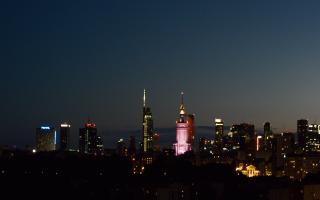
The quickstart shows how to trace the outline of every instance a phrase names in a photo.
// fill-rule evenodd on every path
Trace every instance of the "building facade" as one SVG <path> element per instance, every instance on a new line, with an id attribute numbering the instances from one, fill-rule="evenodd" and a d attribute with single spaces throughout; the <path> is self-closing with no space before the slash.
<path id="1" fill-rule="evenodd" d="M 54 127 L 46 126 L 42 126 L 36 129 L 36 150 L 37 152 L 48 151 L 52 151 L 56 150 L 56 145 L 57 135 L 56 131 Z"/>
<path id="2" fill-rule="evenodd" d="M 144 153 L 152 152 L 153 150 L 153 136 L 154 132 L 153 127 L 153 120 L 151 110 L 150 108 L 146 106 L 146 90 L 144 90 L 143 103 L 143 118 L 142 137 L 142 149 Z"/>
<path id="3" fill-rule="evenodd" d="M 98 141 L 102 139 L 101 138 L 99 139 L 97 132 L 96 124 L 93 123 L 89 121 L 85 124 L 84 128 L 80 128 L 79 131 L 79 152 L 81 153 L 85 153 L 94 154 L 100 151 L 99 146 L 100 144 L 101 146 L 102 141 L 100 142 Z"/>
<path id="4" fill-rule="evenodd" d="M 62 151 L 68 151 L 70 148 L 70 133 L 71 125 L 67 123 L 64 123 L 60 125 L 60 134 L 59 145 L 59 149 Z"/>
<path id="5" fill-rule="evenodd" d="M 183 93 L 181 93 L 181 104 L 179 110 L 180 110 L 179 115 L 179 117 L 176 122 L 176 143 L 173 145 L 175 150 L 175 154 L 176 156 L 181 155 L 191 150 L 191 145 L 192 144 L 188 143 L 188 138 L 189 132 L 188 134 L 189 127 L 187 121 L 187 116 L 184 105 L 183 100 Z"/>

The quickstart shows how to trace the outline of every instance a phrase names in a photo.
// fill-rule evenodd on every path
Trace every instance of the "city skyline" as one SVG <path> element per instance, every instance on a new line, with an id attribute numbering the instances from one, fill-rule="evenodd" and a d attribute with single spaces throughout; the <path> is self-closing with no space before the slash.
<path id="1" fill-rule="evenodd" d="M 104 139 L 103 142 L 106 148 L 113 148 L 116 146 L 116 142 L 120 139 L 127 143 L 128 143 L 131 136 L 137 137 L 137 145 L 143 141 L 142 137 L 140 138 L 142 132 L 145 132 L 137 127 L 137 129 L 115 130 L 100 130 L 99 132 Z M 176 133 L 176 129 L 173 125 L 172 127 L 154 127 L 152 132 L 160 134 L 160 143 L 162 148 L 169 148 L 173 145 L 171 143 L 175 141 Z M 79 144 L 78 143 L 78 129 L 82 126 L 78 127 L 74 127 L 70 121 L 71 120 L 67 120 L 64 122 L 60 120 L 62 122 L 53 123 L 51 122 L 41 123 L 37 125 L 36 129 L 47 126 L 50 126 L 54 128 L 59 128 L 59 126 L 65 124 L 65 122 L 69 123 L 69 128 L 73 131 L 69 131 L 72 133 L 70 139 L 69 143 L 71 149 L 77 149 Z M 196 124 L 195 129 L 196 134 L 195 137 L 197 143 L 201 137 L 214 139 L 215 120 L 224 120 L 214 117 L 210 125 L 202 125 Z M 273 127 L 271 122 L 271 129 L 273 132 L 277 134 L 285 132 L 297 133 L 297 127 L 290 129 L 281 129 L 277 127 Z M 231 131 L 232 125 L 236 124 L 247 123 L 251 123 L 247 121 L 241 121 L 237 122 L 233 122 L 224 125 L 224 131 Z M 150 107 L 146 105 L 146 96 L 147 90 L 143 88 L 143 94 L 142 101 L 143 109 L 150 109 Z M 256 127 L 255 132 L 258 135 L 263 135 L 263 126 L 266 124 L 259 125 L 252 123 Z M 1 144 L 4 145 L 12 145 L 17 146 L 20 148 L 24 148 L 26 144 L 28 146 L 33 146 L 35 143 L 32 138 L 32 143 L 16 144 L 18 143 L 10 144 Z M 179 105 L 180 105 L 177 111 L 181 112 L 181 105 L 184 105 L 183 100 L 184 92 L 180 93 L 182 99 Z M 81 123 L 85 125 L 92 122 L 90 115 L 87 120 Z M 300 119 L 309 121 L 312 124 L 318 124 L 314 121 L 310 121 L 308 119 L 300 118 Z M 194 112 L 192 115 L 197 116 Z M 270 122 L 266 121 L 265 123 L 270 123 Z M 164 140 L 161 136 L 164 136 Z M 150 104 L 150 102 L 147 103 Z"/>
<path id="2" fill-rule="evenodd" d="M 5 2 L 0 9 L 3 30 L 0 34 L 2 43 L 0 50 L 2 57 L 0 64 L 2 71 L 0 86 L 2 93 L 0 101 L 2 114 L 0 118 L 4 128 L 0 131 L 1 144 L 16 144 L 20 146 L 34 143 L 34 128 L 47 123 L 56 127 L 61 123 L 66 121 L 72 125 L 71 134 L 73 138 L 77 135 L 77 129 L 83 126 L 88 116 L 96 123 L 103 137 L 113 133 L 116 138 L 125 138 L 127 133 L 141 129 L 141 91 L 145 88 L 149 91 L 148 96 L 156 129 L 174 127 L 179 99 L 177 95 L 182 89 L 185 93 L 189 109 L 196 114 L 195 126 L 212 126 L 213 118 L 222 118 L 226 125 L 245 122 L 250 123 L 262 128 L 264 123 L 269 120 L 278 131 L 295 131 L 297 119 L 305 118 L 312 122 L 320 123 L 320 109 L 318 105 L 320 97 L 317 92 L 319 81 L 319 43 L 318 39 L 320 15 L 318 11 L 320 5 L 317 1 L 304 3 L 287 1 L 256 2 L 252 1 L 241 2 L 233 1 L 196 2 L 188 1 L 183 3 L 168 1 L 155 3 L 138 1 L 109 2 L 93 1 L 89 3 L 78 1 L 56 1 L 52 2 L 30 1 Z"/>

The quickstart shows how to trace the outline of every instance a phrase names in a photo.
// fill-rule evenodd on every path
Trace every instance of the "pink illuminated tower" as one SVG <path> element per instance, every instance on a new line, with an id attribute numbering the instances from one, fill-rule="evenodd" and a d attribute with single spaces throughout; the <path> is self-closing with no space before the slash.
<path id="1" fill-rule="evenodd" d="M 187 118 L 187 114 L 185 111 L 185 109 L 183 99 L 183 91 L 181 94 L 181 104 L 179 110 L 180 110 L 179 117 L 176 122 L 176 143 L 173 145 L 175 150 L 175 154 L 176 156 L 184 154 L 186 152 L 191 150 L 191 146 L 188 142 L 188 136 L 189 132 Z"/>

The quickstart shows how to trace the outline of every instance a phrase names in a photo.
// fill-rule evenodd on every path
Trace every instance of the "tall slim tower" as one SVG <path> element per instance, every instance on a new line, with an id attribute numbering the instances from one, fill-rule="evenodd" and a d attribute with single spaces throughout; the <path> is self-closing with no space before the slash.
<path id="1" fill-rule="evenodd" d="M 68 151 L 70 147 L 70 129 L 71 125 L 67 123 L 64 123 L 60 125 L 60 150 L 63 151 Z"/>
<path id="2" fill-rule="evenodd" d="M 80 128 L 79 131 L 79 151 L 82 153 L 90 153 L 90 154 L 98 152 L 97 151 L 97 136 L 98 138 L 96 124 L 92 123 L 89 119 L 87 123 L 86 123 L 84 128 Z"/>
<path id="3" fill-rule="evenodd" d="M 308 120 L 304 119 L 301 119 L 297 121 L 297 131 L 298 141 L 299 147 L 303 148 L 304 149 L 306 145 L 307 141 L 305 140 L 307 140 L 308 132 Z"/>
<path id="4" fill-rule="evenodd" d="M 222 151 L 223 145 L 223 141 L 224 127 L 224 123 L 222 119 L 215 118 L 214 122 L 215 130 L 215 134 L 214 138 L 215 144 L 218 150 L 221 151 Z"/>
<path id="5" fill-rule="evenodd" d="M 188 131 L 189 129 L 187 121 L 187 114 L 186 114 L 184 105 L 183 98 L 184 93 L 182 91 L 181 96 L 181 104 L 179 110 L 179 117 L 177 121 L 176 122 L 176 143 L 174 144 L 175 154 L 176 156 L 181 155 L 191 150 L 191 146 L 188 142 Z"/>
<path id="6" fill-rule="evenodd" d="M 153 148 L 153 122 L 151 110 L 150 108 L 146 106 L 146 90 L 144 90 L 143 101 L 143 126 L 142 131 L 143 135 L 142 136 L 143 140 L 142 145 L 143 152 L 152 152 Z"/>

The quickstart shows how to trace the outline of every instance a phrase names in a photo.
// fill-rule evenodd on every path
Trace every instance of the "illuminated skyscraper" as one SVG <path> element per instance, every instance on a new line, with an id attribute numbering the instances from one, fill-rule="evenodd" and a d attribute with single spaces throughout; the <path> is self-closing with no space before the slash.
<path id="1" fill-rule="evenodd" d="M 186 115 L 183 99 L 183 91 L 181 94 L 181 104 L 179 110 L 180 110 L 178 119 L 176 122 L 176 143 L 174 144 L 175 154 L 176 156 L 181 155 L 191 150 L 191 146 L 188 142 L 188 132 L 187 113 Z"/>
<path id="2" fill-rule="evenodd" d="M 153 148 L 153 122 L 151 110 L 150 108 L 146 106 L 146 90 L 144 90 L 143 103 L 143 125 L 142 132 L 143 134 L 142 149 L 144 153 L 148 152 L 152 152 Z"/>
<path id="3" fill-rule="evenodd" d="M 62 151 L 66 151 L 69 150 L 70 146 L 69 147 L 70 139 L 70 129 L 71 125 L 66 123 L 64 123 L 60 125 L 60 142 L 59 146 L 60 145 L 59 149 Z"/>
<path id="4" fill-rule="evenodd" d="M 214 123 L 215 127 L 215 140 L 214 140 L 216 144 L 220 147 L 224 146 L 222 144 L 223 140 L 224 128 L 224 123 L 222 119 L 218 119 L 216 118 Z"/>
<path id="5" fill-rule="evenodd" d="M 97 153 L 100 149 L 99 150 L 99 146 L 103 142 L 99 142 L 101 139 L 98 138 L 96 124 L 93 123 L 89 121 L 86 123 L 84 128 L 80 128 L 79 131 L 79 152 L 84 153 Z"/>
<path id="6" fill-rule="evenodd" d="M 194 126 L 195 116 L 194 114 L 190 114 L 188 115 L 187 115 L 188 131 L 188 138 L 187 143 L 191 144 L 192 147 L 194 145 L 195 131 Z"/>
<path id="7" fill-rule="evenodd" d="M 36 150 L 37 152 L 46 151 L 54 151 L 56 148 L 56 144 L 57 134 L 54 128 L 52 127 L 46 126 L 42 126 L 36 129 Z"/>

